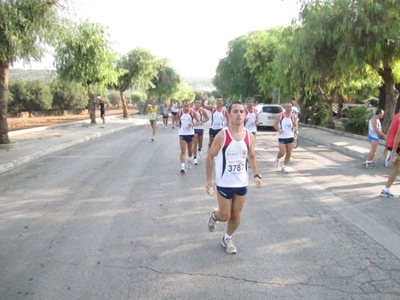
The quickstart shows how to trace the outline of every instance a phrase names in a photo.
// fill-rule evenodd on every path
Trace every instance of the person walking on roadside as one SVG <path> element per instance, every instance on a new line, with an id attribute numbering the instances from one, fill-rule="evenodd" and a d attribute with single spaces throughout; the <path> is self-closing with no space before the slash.
<path id="1" fill-rule="evenodd" d="M 249 130 L 254 136 L 256 138 L 258 119 L 257 111 L 254 107 L 254 98 L 249 96 L 246 100 L 247 105 L 246 108 L 245 128 Z"/>
<path id="2" fill-rule="evenodd" d="M 292 112 L 292 105 L 290 102 L 285 104 L 283 112 L 277 116 L 274 123 L 274 127 L 278 132 L 278 141 L 279 151 L 275 160 L 275 167 L 278 168 L 280 167 L 280 158 L 285 156 L 283 164 L 281 168 L 283 173 L 288 173 L 286 168 L 290 160 L 293 147 L 294 139 L 294 132 L 298 130 L 298 125 L 296 116 Z"/>
<path id="3" fill-rule="evenodd" d="M 261 176 L 258 171 L 258 165 L 255 153 L 255 140 L 253 135 L 244 127 L 245 111 L 244 105 L 240 102 L 236 101 L 229 106 L 228 112 L 230 123 L 217 134 L 207 156 L 206 165 L 206 183 L 205 187 L 208 194 L 212 196 L 214 192 L 214 184 L 212 179 L 213 167 L 215 167 L 215 176 L 214 180 L 217 191 L 218 209 L 214 209 L 207 221 L 207 228 L 211 233 L 215 230 L 217 222 L 227 222 L 227 229 L 222 239 L 222 245 L 230 255 L 238 252 L 232 241 L 232 236 L 239 226 L 242 210 L 245 202 L 249 180 L 248 163 L 254 173 L 254 180 L 257 187 L 261 187 Z"/>
<path id="4" fill-rule="evenodd" d="M 197 156 L 198 155 L 201 159 L 202 155 L 202 152 L 201 152 L 203 144 L 204 125 L 203 124 L 209 121 L 209 118 L 207 113 L 206 110 L 201 107 L 201 100 L 195 100 L 193 109 L 197 114 L 199 117 L 201 124 L 199 125 L 194 126 L 194 131 L 195 135 L 194 136 L 193 149 L 194 161 L 194 165 L 198 165 Z"/>
<path id="5" fill-rule="evenodd" d="M 106 116 L 106 105 L 108 108 L 108 103 L 107 103 L 103 100 L 102 100 L 101 96 L 98 96 L 97 98 L 99 102 L 98 102 L 99 104 L 100 116 L 102 120 L 102 124 L 101 128 L 105 128 Z"/>
<path id="6" fill-rule="evenodd" d="M 172 129 L 174 129 L 177 125 L 178 119 L 179 105 L 176 100 L 173 99 L 170 104 L 170 108 L 172 117 Z"/>
<path id="7" fill-rule="evenodd" d="M 201 107 L 206 109 L 210 111 L 211 113 L 211 122 L 209 132 L 209 141 L 208 148 L 210 149 L 211 146 L 216 135 L 224 128 L 225 124 L 225 119 L 227 123 L 228 121 L 228 117 L 226 112 L 224 108 L 223 107 L 223 99 L 221 96 L 217 96 L 216 101 L 216 106 L 206 105 L 205 102 L 208 98 L 207 94 L 203 92 L 202 98 Z"/>
<path id="8" fill-rule="evenodd" d="M 386 135 L 383 133 L 381 124 L 380 119 L 382 119 L 384 115 L 384 111 L 381 109 L 377 109 L 374 116 L 369 120 L 368 131 L 368 140 L 370 141 L 371 147 L 364 164 L 366 168 L 371 168 L 376 165 L 375 164 L 373 160 L 375 154 L 378 146 L 380 137 L 381 137 L 386 140 Z"/>
<path id="9" fill-rule="evenodd" d="M 163 123 L 165 127 L 166 130 L 168 126 L 169 110 L 168 103 L 166 102 L 165 101 L 163 108 L 162 107 L 163 119 Z"/>
<path id="10" fill-rule="evenodd" d="M 157 126 L 157 116 L 159 108 L 157 105 L 157 104 L 156 100 L 153 100 L 151 106 L 148 107 L 148 110 L 150 125 L 152 129 L 152 136 L 151 141 L 153 142 L 155 138 Z"/>
<path id="11" fill-rule="evenodd" d="M 398 198 L 399 196 L 392 193 L 390 189 L 393 183 L 398 175 L 400 171 L 400 160 L 399 156 L 400 152 L 400 111 L 393 118 L 387 134 L 386 146 L 388 150 L 391 154 L 391 160 L 393 167 L 391 172 L 385 185 L 380 194 L 382 197 L 393 198 Z"/>
<path id="12" fill-rule="evenodd" d="M 181 166 L 180 173 L 183 174 L 187 171 L 185 170 L 186 152 L 186 148 L 188 152 L 187 168 L 191 168 L 193 163 L 192 159 L 192 155 L 194 135 L 194 126 L 202 124 L 200 120 L 197 113 L 193 111 L 193 110 L 190 106 L 189 100 L 184 100 L 182 103 L 182 107 L 178 113 L 178 122 L 176 125 L 180 127 L 178 131 L 179 135 L 180 149 L 180 158 Z"/>

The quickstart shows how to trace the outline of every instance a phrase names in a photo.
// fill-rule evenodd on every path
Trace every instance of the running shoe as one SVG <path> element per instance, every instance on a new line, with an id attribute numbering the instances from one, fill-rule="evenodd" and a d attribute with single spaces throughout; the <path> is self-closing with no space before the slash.
<path id="1" fill-rule="evenodd" d="M 389 157 L 385 159 L 384 164 L 384 165 L 386 168 L 390 166 L 389 165 L 390 157 Z"/>
<path id="2" fill-rule="evenodd" d="M 185 174 L 185 172 L 186 172 L 184 168 L 181 168 L 180 171 L 181 174 Z"/>
<path id="3" fill-rule="evenodd" d="M 282 166 L 281 171 L 282 169 L 282 172 L 286 174 L 289 173 L 286 168 L 286 166 Z"/>
<path id="4" fill-rule="evenodd" d="M 233 243 L 231 238 L 226 238 L 226 240 L 223 236 L 222 241 L 222 245 L 225 249 L 226 247 L 226 252 L 230 254 L 236 254 L 237 252 L 237 250 Z"/>
<path id="5" fill-rule="evenodd" d="M 198 162 L 196 158 L 195 158 L 193 162 L 194 165 L 198 165 Z"/>
<path id="6" fill-rule="evenodd" d="M 278 168 L 279 168 L 280 162 L 280 160 L 276 158 L 275 161 L 275 167 Z"/>
<path id="7" fill-rule="evenodd" d="M 189 158 L 187 162 L 187 167 L 190 168 L 191 168 L 193 163 L 192 159 Z"/>
<path id="8" fill-rule="evenodd" d="M 364 164 L 366 169 L 367 168 L 372 168 L 373 167 L 372 163 L 368 163 L 366 162 Z"/>
<path id="9" fill-rule="evenodd" d="M 202 153 L 200 149 L 198 149 L 198 154 L 199 158 L 202 158 Z"/>
<path id="10" fill-rule="evenodd" d="M 383 197 L 391 198 L 391 199 L 396 198 L 400 197 L 398 195 L 394 195 L 390 190 L 386 191 L 383 189 L 380 194 Z"/>
<path id="11" fill-rule="evenodd" d="M 375 166 L 375 162 L 373 161 L 371 161 L 370 164 L 371 166 Z"/>
<path id="12" fill-rule="evenodd" d="M 207 227 L 209 232 L 214 232 L 214 231 L 216 227 L 216 225 L 218 221 L 213 218 L 213 215 L 216 210 L 217 209 L 214 209 L 207 221 Z"/>

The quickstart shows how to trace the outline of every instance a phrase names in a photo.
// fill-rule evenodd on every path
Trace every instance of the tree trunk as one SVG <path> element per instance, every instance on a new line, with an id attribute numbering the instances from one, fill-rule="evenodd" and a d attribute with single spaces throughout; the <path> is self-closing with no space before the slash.
<path id="1" fill-rule="evenodd" d="M 336 117 L 339 119 L 342 118 L 342 114 L 343 106 L 344 98 L 339 93 L 338 98 L 338 109 Z"/>
<path id="2" fill-rule="evenodd" d="M 123 90 L 119 90 L 120 94 L 121 101 L 123 110 L 123 118 L 125 119 L 129 117 L 127 109 L 127 106 L 126 101 L 124 97 L 124 92 Z"/>
<path id="3" fill-rule="evenodd" d="M 9 144 L 10 142 L 8 135 L 7 110 L 8 96 L 8 91 L 9 69 L 9 62 L 0 62 L 0 144 Z"/>
<path id="4" fill-rule="evenodd" d="M 96 124 L 96 120 L 95 105 L 95 97 L 92 90 L 90 86 L 87 87 L 88 91 L 89 97 L 88 107 L 90 116 L 91 124 Z"/>
<path id="5" fill-rule="evenodd" d="M 384 76 L 385 94 L 385 108 L 384 110 L 386 115 L 391 116 L 388 118 L 384 118 L 382 125 L 383 131 L 386 132 L 389 128 L 393 117 L 396 113 L 395 109 L 397 101 L 397 94 L 395 91 L 393 75 L 391 76 Z"/>

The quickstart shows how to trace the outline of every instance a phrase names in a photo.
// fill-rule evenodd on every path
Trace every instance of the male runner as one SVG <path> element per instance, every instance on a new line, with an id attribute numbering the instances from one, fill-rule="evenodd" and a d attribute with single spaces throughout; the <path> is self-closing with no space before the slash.
<path id="1" fill-rule="evenodd" d="M 107 104 L 104 100 L 103 101 L 99 95 L 97 98 L 99 101 L 100 116 L 102 120 L 102 124 L 101 128 L 105 128 L 105 124 L 106 118 L 105 120 L 106 114 L 106 110 L 105 106 L 109 107 L 108 106 L 108 102 Z"/>
<path id="2" fill-rule="evenodd" d="M 389 151 L 391 151 L 391 159 L 393 166 L 392 170 L 385 186 L 382 190 L 380 195 L 383 197 L 392 198 L 398 198 L 399 196 L 394 194 L 389 190 L 395 180 L 400 171 L 400 156 L 399 158 L 400 150 L 400 112 L 393 117 L 387 136 L 386 146 Z"/>
<path id="3" fill-rule="evenodd" d="M 256 137 L 258 121 L 258 116 L 257 111 L 254 107 L 254 98 L 249 96 L 246 100 L 247 105 L 246 108 L 245 128 L 247 129 Z"/>
<path id="4" fill-rule="evenodd" d="M 383 133 L 381 124 L 380 119 L 382 119 L 384 115 L 384 111 L 381 109 L 377 109 L 374 116 L 369 120 L 368 131 L 368 140 L 370 141 L 371 147 L 370 151 L 367 155 L 367 156 L 366 160 L 364 164 L 366 168 L 370 168 L 376 165 L 373 160 L 373 159 L 379 144 L 379 139 L 382 137 L 385 141 L 387 136 Z"/>
<path id="5" fill-rule="evenodd" d="M 201 107 L 201 101 L 199 100 L 195 100 L 193 109 L 198 115 L 202 124 L 194 126 L 194 134 L 195 132 L 194 138 L 193 149 L 194 161 L 194 165 L 198 165 L 197 157 L 197 153 L 201 159 L 202 156 L 202 152 L 201 151 L 203 143 L 203 138 L 204 128 L 203 124 L 209 121 L 209 118 L 207 113 L 206 110 Z"/>
<path id="6" fill-rule="evenodd" d="M 283 173 L 288 173 L 286 167 L 290 160 L 293 147 L 294 139 L 294 131 L 298 132 L 298 127 L 297 118 L 292 112 L 292 104 L 287 102 L 284 107 L 285 111 L 277 116 L 274 123 L 274 127 L 278 132 L 279 151 L 275 160 L 275 167 L 279 168 L 280 164 L 280 158 L 285 156 L 283 165 L 281 169 Z"/>
<path id="7" fill-rule="evenodd" d="M 170 104 L 170 108 L 172 117 L 172 129 L 174 129 L 178 121 L 179 104 L 178 103 L 176 100 L 172 100 Z"/>
<path id="8" fill-rule="evenodd" d="M 243 126 L 245 117 L 245 108 L 241 102 L 234 102 L 228 107 L 229 125 L 217 134 L 207 156 L 206 167 L 206 190 L 212 196 L 214 184 L 212 180 L 213 166 L 215 164 L 215 183 L 217 190 L 218 208 L 212 212 L 207 222 L 208 231 L 213 232 L 218 221 L 223 222 L 228 222 L 226 232 L 222 239 L 222 245 L 229 254 L 235 254 L 237 250 L 232 241 L 232 236 L 235 231 L 239 227 L 241 212 L 243 208 L 246 196 L 249 178 L 248 177 L 248 162 L 255 174 L 254 179 L 257 187 L 261 187 L 261 176 L 258 172 L 258 166 L 255 154 L 255 145 L 254 136 Z"/>
<path id="9" fill-rule="evenodd" d="M 186 150 L 186 146 L 188 151 L 188 156 L 187 167 L 191 169 L 192 163 L 192 154 L 194 134 L 194 125 L 201 125 L 201 122 L 196 112 L 195 112 L 190 108 L 190 104 L 188 100 L 184 100 L 182 103 L 182 107 L 178 113 L 178 123 L 175 125 L 179 126 L 179 139 L 181 152 L 180 157 L 181 166 L 180 173 L 183 174 L 187 171 L 185 170 Z"/>
<path id="10" fill-rule="evenodd" d="M 165 102 L 163 108 L 162 107 L 163 118 L 163 122 L 165 126 L 165 129 L 167 129 L 168 123 L 169 113 L 169 109 L 168 104 L 169 103 Z"/>
<path id="11" fill-rule="evenodd" d="M 206 101 L 208 97 L 206 93 L 203 93 L 201 107 L 211 111 L 211 122 L 209 132 L 209 142 L 208 147 L 210 148 L 216 135 L 220 132 L 225 125 L 225 119 L 228 120 L 227 118 L 227 114 L 224 108 L 223 107 L 223 99 L 221 96 L 217 96 L 216 101 L 216 106 L 206 105 L 205 102 Z"/>

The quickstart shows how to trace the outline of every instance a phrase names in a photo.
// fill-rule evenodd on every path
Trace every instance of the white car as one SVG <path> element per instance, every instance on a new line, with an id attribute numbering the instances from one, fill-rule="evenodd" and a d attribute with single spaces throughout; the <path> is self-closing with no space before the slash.
<path id="1" fill-rule="evenodd" d="M 256 107 L 258 118 L 258 128 L 263 127 L 273 127 L 275 120 L 277 115 L 281 114 L 283 112 L 283 108 L 281 105 L 277 104 L 258 104 Z"/>

